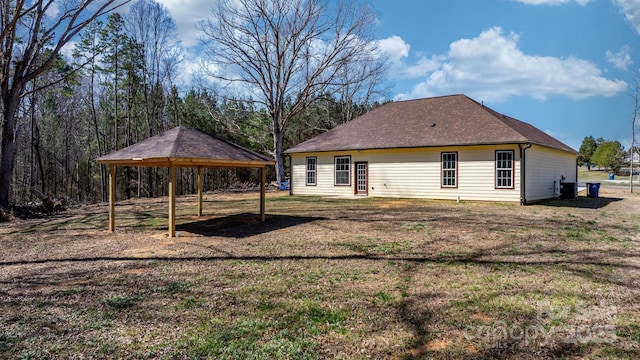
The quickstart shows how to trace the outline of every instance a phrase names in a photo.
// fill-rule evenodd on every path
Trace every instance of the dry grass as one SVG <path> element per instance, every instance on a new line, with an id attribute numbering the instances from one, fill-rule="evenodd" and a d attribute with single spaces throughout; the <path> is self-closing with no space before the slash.
<path id="1" fill-rule="evenodd" d="M 269 193 L 267 223 L 256 222 L 257 194 L 206 195 L 204 219 L 195 218 L 195 197 L 179 198 L 178 238 L 166 237 L 166 199 L 135 200 L 119 203 L 116 233 L 108 233 L 106 205 L 87 206 L 56 216 L 0 224 L 0 358 L 252 358 L 256 359 L 379 358 L 640 358 L 640 307 L 637 296 L 640 283 L 640 197 L 621 190 L 601 189 L 599 199 L 580 198 L 575 201 L 554 201 L 526 207 L 511 204 L 390 199 L 343 200 L 285 196 Z"/>

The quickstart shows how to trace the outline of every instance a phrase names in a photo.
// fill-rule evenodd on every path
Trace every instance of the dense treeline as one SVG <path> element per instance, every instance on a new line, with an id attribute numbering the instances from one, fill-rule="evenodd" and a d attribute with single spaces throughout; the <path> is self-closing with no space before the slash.
<path id="1" fill-rule="evenodd" d="M 155 117 L 157 121 L 145 122 L 141 112 L 132 112 L 116 121 L 111 104 L 114 97 L 108 89 L 96 101 L 96 119 L 92 115 L 91 101 L 86 99 L 88 92 L 86 86 L 79 82 L 71 86 L 53 87 L 30 96 L 30 102 L 24 106 L 24 116 L 21 116 L 12 197 L 17 204 L 34 198 L 32 187 L 52 198 L 67 196 L 78 202 L 93 202 L 106 200 L 107 179 L 104 167 L 94 161 L 97 157 L 124 147 L 179 125 L 195 128 L 226 139 L 262 153 L 268 153 L 272 139 L 268 129 L 269 121 L 264 112 L 247 107 L 243 101 L 224 99 L 210 94 L 205 90 L 191 90 L 184 97 L 176 96 L 172 101 L 164 100 L 161 104 L 161 116 Z M 348 119 L 342 117 L 344 110 L 342 104 L 328 97 L 323 101 L 318 103 L 303 117 L 297 118 L 289 130 L 287 147 L 316 135 Z M 162 168 L 124 168 L 118 168 L 118 197 L 123 198 L 165 195 L 166 191 L 167 170 Z M 258 182 L 257 172 L 245 169 L 207 169 L 205 173 L 205 189 L 223 189 L 244 182 Z M 194 192 L 196 184 L 195 171 L 191 169 L 179 169 L 178 193 Z M 368 106 L 355 106 L 350 110 L 354 115 L 363 113 L 368 110 Z M 143 103 L 141 99 L 131 106 L 140 108 Z"/>
<path id="2" fill-rule="evenodd" d="M 127 14 L 114 12 L 104 19 L 91 22 L 82 32 L 71 57 L 57 55 L 54 64 L 28 84 L 29 90 L 22 99 L 16 116 L 15 137 L 16 149 L 10 197 L 14 204 L 31 200 L 39 193 L 58 198 L 67 197 L 73 201 L 82 203 L 104 201 L 107 196 L 107 170 L 94 159 L 133 144 L 179 125 L 195 128 L 232 141 L 261 153 L 269 154 L 273 148 L 272 123 L 265 110 L 252 106 L 252 102 L 209 89 L 205 86 L 196 86 L 185 92 L 178 87 L 178 76 L 181 72 L 182 49 L 176 35 L 175 25 L 166 8 L 152 0 L 140 0 L 132 5 Z M 287 148 L 368 111 L 374 104 L 346 101 L 327 93 L 290 121 L 284 140 Z M 166 194 L 167 168 L 117 168 L 118 198 L 157 196 Z M 205 189 L 211 190 L 231 187 L 238 183 L 257 182 L 258 173 L 249 169 L 208 169 L 205 173 Z M 195 170 L 179 169 L 178 193 L 194 192 L 196 185 Z M 272 181 L 276 175 L 267 173 Z"/>

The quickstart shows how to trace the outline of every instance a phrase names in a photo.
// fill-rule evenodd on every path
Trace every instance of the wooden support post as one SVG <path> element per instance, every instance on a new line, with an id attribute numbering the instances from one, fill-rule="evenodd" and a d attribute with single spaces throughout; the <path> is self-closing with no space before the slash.
<path id="1" fill-rule="evenodd" d="M 265 212 L 266 192 L 265 194 L 266 172 L 266 168 L 261 166 L 260 171 L 260 214 L 261 220 L 263 223 L 266 219 Z"/>
<path id="2" fill-rule="evenodd" d="M 200 165 L 197 169 L 198 195 L 198 216 L 201 217 L 203 212 L 202 206 L 203 200 L 203 179 L 202 168 Z"/>
<path id="3" fill-rule="evenodd" d="M 111 232 L 115 231 L 115 211 L 116 189 L 115 183 L 116 181 L 116 166 L 109 163 L 109 229 Z"/>
<path id="4" fill-rule="evenodd" d="M 176 182 L 176 171 L 174 166 L 170 165 L 169 168 L 169 228 L 169 237 L 175 237 L 175 204 Z"/>

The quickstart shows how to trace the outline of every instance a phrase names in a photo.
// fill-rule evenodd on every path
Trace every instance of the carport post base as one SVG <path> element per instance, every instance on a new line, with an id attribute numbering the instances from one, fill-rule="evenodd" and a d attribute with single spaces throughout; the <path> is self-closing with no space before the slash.
<path id="1" fill-rule="evenodd" d="M 115 199 L 116 197 L 115 192 L 116 188 L 115 184 L 116 178 L 116 166 L 110 164 L 109 167 L 109 230 L 114 233 L 115 229 Z"/>
<path id="2" fill-rule="evenodd" d="M 202 168 L 200 165 L 197 169 L 197 176 L 198 196 L 198 217 L 201 217 L 203 212 L 202 208 L 203 198 L 203 177 Z"/>
<path id="3" fill-rule="evenodd" d="M 169 230 L 169 237 L 175 237 L 175 204 L 176 182 L 176 174 L 175 167 L 171 166 L 169 168 Z"/>
<path id="4" fill-rule="evenodd" d="M 266 221 L 265 210 L 266 194 L 265 194 L 266 172 L 266 168 L 261 166 L 260 171 L 260 217 L 262 222 Z"/>

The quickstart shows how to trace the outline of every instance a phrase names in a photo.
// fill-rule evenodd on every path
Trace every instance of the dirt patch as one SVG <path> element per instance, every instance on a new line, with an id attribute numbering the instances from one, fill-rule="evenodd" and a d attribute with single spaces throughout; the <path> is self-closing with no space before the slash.
<path id="1" fill-rule="evenodd" d="M 426 353 L 437 351 L 441 351 L 447 349 L 451 345 L 451 341 L 447 340 L 441 340 L 433 340 L 426 343 L 418 348 L 409 350 L 409 354 L 416 357 Z"/>
<path id="2" fill-rule="evenodd" d="M 474 320 L 478 320 L 485 323 L 491 323 L 495 321 L 495 319 L 487 314 L 483 313 L 475 313 L 470 316 L 470 319 Z"/>

